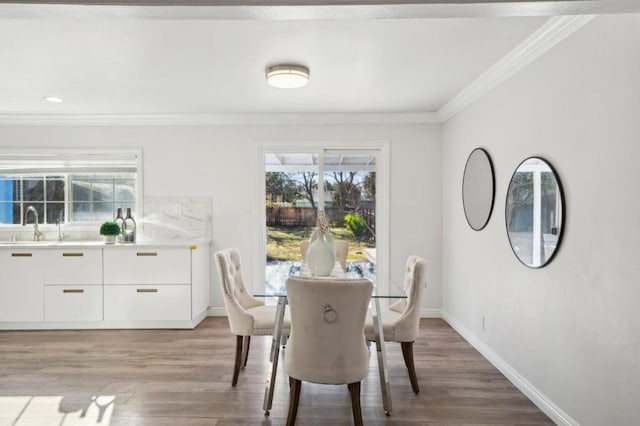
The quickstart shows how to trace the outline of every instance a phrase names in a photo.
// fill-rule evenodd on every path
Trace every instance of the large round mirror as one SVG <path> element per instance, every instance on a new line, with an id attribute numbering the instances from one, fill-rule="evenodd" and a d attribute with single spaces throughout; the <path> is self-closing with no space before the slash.
<path id="1" fill-rule="evenodd" d="M 527 266 L 534 268 L 542 267 L 551 261 L 560 243 L 564 218 L 564 204 L 561 184 L 554 170 L 549 163 L 540 158 L 534 157 L 525 160 L 517 167 L 511 179 L 507 194 L 505 210 L 505 217 L 508 236 L 513 251 L 519 260 Z"/>
<path id="2" fill-rule="evenodd" d="M 464 170 L 462 190 L 463 206 L 466 219 L 472 229 L 478 231 L 484 228 L 488 222 L 491 215 L 494 202 L 494 176 L 492 164 L 488 154 L 483 148 L 475 148 L 468 157 Z"/>

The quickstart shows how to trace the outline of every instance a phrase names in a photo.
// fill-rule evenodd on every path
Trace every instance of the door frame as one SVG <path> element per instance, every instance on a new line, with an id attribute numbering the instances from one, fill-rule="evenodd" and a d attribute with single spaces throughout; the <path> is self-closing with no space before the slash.
<path id="1" fill-rule="evenodd" d="M 256 166 L 257 174 L 253 206 L 254 241 L 257 247 L 255 259 L 252 263 L 254 270 L 253 279 L 251 284 L 253 292 L 264 291 L 265 283 L 266 239 L 265 178 L 265 154 L 270 153 L 307 153 L 322 154 L 327 151 L 345 151 L 345 153 L 359 151 L 375 151 L 377 167 L 376 174 L 376 284 L 382 292 L 388 290 L 390 272 L 389 268 L 390 248 L 389 226 L 390 222 L 390 140 L 356 140 L 342 139 L 337 141 L 310 140 L 306 141 L 295 140 L 262 142 L 258 144 L 256 156 Z"/>

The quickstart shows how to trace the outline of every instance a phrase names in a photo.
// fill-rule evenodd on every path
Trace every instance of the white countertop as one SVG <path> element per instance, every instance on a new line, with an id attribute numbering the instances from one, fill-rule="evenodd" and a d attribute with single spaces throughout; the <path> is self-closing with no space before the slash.
<path id="1" fill-rule="evenodd" d="M 6 247 L 15 249 L 18 248 L 85 248 L 92 247 L 114 249 L 137 247 L 151 247 L 180 248 L 201 245 L 210 243 L 210 241 L 204 240 L 174 241 L 148 241 L 132 243 L 127 243 L 107 244 L 102 241 L 97 240 L 91 241 L 76 241 L 70 240 L 66 241 L 38 241 L 0 242 L 0 248 Z"/>

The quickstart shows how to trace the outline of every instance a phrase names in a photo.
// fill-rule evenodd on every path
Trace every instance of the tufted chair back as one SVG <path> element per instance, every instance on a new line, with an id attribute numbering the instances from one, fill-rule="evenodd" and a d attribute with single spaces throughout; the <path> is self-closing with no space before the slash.
<path id="1" fill-rule="evenodd" d="M 427 265 L 425 260 L 412 254 L 408 259 L 406 265 L 403 286 L 407 298 L 399 301 L 388 308 L 402 315 L 395 324 L 395 336 L 393 340 L 400 342 L 411 342 L 415 340 L 419 329 L 419 323 L 424 289 L 426 286 L 426 269 Z"/>
<path id="2" fill-rule="evenodd" d="M 287 292 L 291 315 L 291 332 L 285 360 L 285 367 L 289 376 L 298 380 L 328 384 L 347 384 L 361 381 L 368 373 L 369 354 L 364 335 L 364 324 L 373 286 L 369 279 L 351 280 L 317 279 L 311 278 L 291 277 L 286 280 Z"/>
<path id="3" fill-rule="evenodd" d="M 247 309 L 253 308 L 264 304 L 265 303 L 252 297 L 245 287 L 241 266 L 239 249 L 231 248 L 229 249 L 221 250 L 215 253 L 216 264 L 222 292 L 231 330 L 235 334 L 241 336 L 247 336 L 252 334 L 253 324 L 253 316 L 246 312 Z"/>
<path id="4" fill-rule="evenodd" d="M 342 265 L 342 269 L 346 271 L 346 262 L 348 254 L 349 248 L 347 241 L 334 241 L 334 245 L 336 256 L 336 261 Z"/>

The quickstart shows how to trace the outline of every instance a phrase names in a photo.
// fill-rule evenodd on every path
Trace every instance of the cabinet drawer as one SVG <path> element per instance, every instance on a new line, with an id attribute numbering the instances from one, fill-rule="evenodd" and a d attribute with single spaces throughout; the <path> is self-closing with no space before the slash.
<path id="1" fill-rule="evenodd" d="M 98 248 L 90 249 L 49 249 L 46 254 L 45 275 L 45 285 L 98 285 L 102 284 L 102 250 Z"/>
<path id="2" fill-rule="evenodd" d="M 183 285 L 113 285 L 104 287 L 104 321 L 167 320 L 189 320 L 191 311 L 191 286 Z"/>
<path id="3" fill-rule="evenodd" d="M 45 289 L 45 321 L 101 321 L 103 316 L 102 313 L 102 287 L 93 285 L 79 286 L 66 286 L 47 286 Z"/>
<path id="4" fill-rule="evenodd" d="M 189 248 L 170 249 L 136 248 L 119 248 L 104 249 L 104 284 L 108 285 L 117 284 L 149 284 L 153 285 L 164 284 L 191 284 L 191 264 Z"/>

